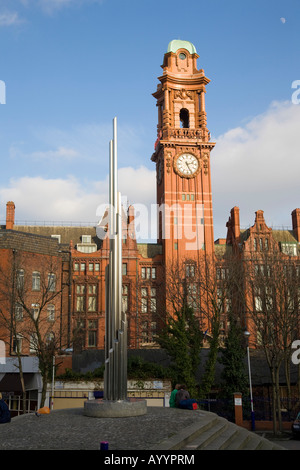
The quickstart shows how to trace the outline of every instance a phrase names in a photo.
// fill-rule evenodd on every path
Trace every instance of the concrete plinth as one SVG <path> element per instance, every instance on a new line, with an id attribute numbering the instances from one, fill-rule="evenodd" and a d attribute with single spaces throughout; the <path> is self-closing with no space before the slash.
<path id="1" fill-rule="evenodd" d="M 147 404 L 146 400 L 138 399 L 131 399 L 116 401 L 112 401 L 99 399 L 84 401 L 84 414 L 89 417 L 110 418 L 114 418 L 129 417 L 143 415 L 147 413 Z"/>

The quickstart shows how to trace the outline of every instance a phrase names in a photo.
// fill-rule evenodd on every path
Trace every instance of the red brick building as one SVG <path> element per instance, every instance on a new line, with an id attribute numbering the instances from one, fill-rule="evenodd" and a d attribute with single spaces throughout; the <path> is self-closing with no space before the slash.
<path id="1" fill-rule="evenodd" d="M 274 243 L 287 259 L 299 260 L 300 210 L 296 209 L 292 215 L 292 229 L 288 231 L 273 231 L 265 224 L 262 211 L 257 211 L 254 226 L 245 231 L 240 229 L 239 208 L 232 208 L 227 226 L 227 237 L 214 242 L 210 159 L 215 143 L 211 142 L 207 122 L 205 103 L 206 86 L 210 83 L 203 70 L 197 68 L 198 54 L 191 42 L 176 40 L 170 42 L 162 64 L 162 73 L 154 96 L 158 110 L 157 139 L 151 159 L 156 166 L 157 178 L 157 204 L 160 210 L 159 215 L 158 239 L 156 244 L 142 244 L 137 242 L 134 235 L 134 212 L 131 206 L 124 216 L 123 267 L 123 307 L 128 319 L 128 348 L 157 347 L 154 336 L 161 325 L 161 313 L 169 307 L 166 291 L 168 270 L 174 264 L 186 264 L 186 276 L 193 278 L 196 272 L 195 267 L 200 266 L 209 258 L 215 260 L 215 280 L 223 280 L 224 258 L 229 252 L 236 253 L 240 260 L 246 259 L 249 252 L 263 252 Z M 57 297 L 55 306 L 62 329 L 62 345 L 74 345 L 74 349 L 104 349 L 105 315 L 105 271 L 108 261 L 108 239 L 100 240 L 97 235 L 97 227 L 85 226 L 23 226 L 15 223 L 15 207 L 13 202 L 8 202 L 6 210 L 6 225 L 0 229 L 0 248 L 2 263 L 10 263 L 13 247 L 12 240 L 19 243 L 19 250 L 24 254 L 25 272 L 40 272 L 40 266 L 52 257 L 56 260 L 55 275 L 60 284 L 64 283 L 64 287 Z M 221 331 L 221 337 L 226 336 L 226 307 L 224 302 Z M 250 316 L 244 314 L 244 326 L 250 328 Z M 209 317 L 201 325 L 209 328 Z M 254 309 L 255 299 L 251 297 L 249 301 Z M 207 306 L 207 299 L 201 304 Z"/>
<path id="2" fill-rule="evenodd" d="M 251 334 L 250 344 L 257 348 L 265 343 L 281 345 L 282 349 L 287 348 L 299 337 L 300 299 L 300 262 L 299 235 L 300 209 L 293 210 L 291 216 L 291 228 L 279 230 L 270 228 L 267 224 L 262 210 L 256 211 L 254 225 L 246 229 L 241 229 L 239 219 L 239 207 L 234 207 L 231 211 L 227 226 L 227 240 L 218 241 L 218 249 L 224 254 L 229 248 L 241 267 L 239 271 L 243 295 L 243 318 L 245 326 Z"/>
<path id="3" fill-rule="evenodd" d="M 24 355 L 34 354 L 37 333 L 41 335 L 46 342 L 55 338 L 56 346 L 64 349 L 67 345 L 69 333 L 68 316 L 62 313 L 67 313 L 69 300 L 68 292 L 69 278 L 69 266 L 68 257 L 62 252 L 56 239 L 44 236 L 12 230 L 2 229 L 0 233 L 0 322 L 1 340 L 6 342 L 6 356 L 14 355 L 18 346 Z"/>
<path id="4" fill-rule="evenodd" d="M 69 346 L 74 343 L 74 350 L 90 348 L 104 349 L 105 317 L 105 270 L 109 257 L 109 239 L 100 240 L 97 235 L 97 228 L 89 226 L 25 226 L 15 224 L 15 208 L 13 202 L 7 202 L 6 226 L 2 228 L 2 233 L 6 237 L 21 237 L 25 240 L 31 240 L 33 236 L 40 243 L 45 241 L 55 247 L 61 263 L 58 269 L 68 279 L 63 294 L 64 302 L 61 308 L 61 315 L 69 328 L 63 332 L 68 335 L 63 342 Z M 154 337 L 158 326 L 157 311 L 157 301 L 162 285 L 162 250 L 160 244 L 138 244 L 132 234 L 125 233 L 129 230 L 134 230 L 134 216 L 132 207 L 129 207 L 128 212 L 124 218 L 123 241 L 122 249 L 123 257 L 123 283 L 122 296 L 123 308 L 127 312 L 128 322 L 128 347 L 133 348 L 155 346 Z M 44 261 L 42 257 L 46 257 L 47 249 L 33 267 L 33 256 L 25 270 L 34 272 Z"/>

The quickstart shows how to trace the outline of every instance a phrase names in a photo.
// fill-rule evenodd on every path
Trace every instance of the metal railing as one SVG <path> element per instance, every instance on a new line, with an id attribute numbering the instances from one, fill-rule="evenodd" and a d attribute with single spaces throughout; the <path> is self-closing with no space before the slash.
<path id="1" fill-rule="evenodd" d="M 17 416 L 23 414 L 23 397 L 20 395 L 9 395 L 7 399 L 5 400 L 11 413 L 12 417 Z M 29 399 L 31 398 L 26 398 L 26 413 L 34 413 L 37 409 L 37 400 Z"/>

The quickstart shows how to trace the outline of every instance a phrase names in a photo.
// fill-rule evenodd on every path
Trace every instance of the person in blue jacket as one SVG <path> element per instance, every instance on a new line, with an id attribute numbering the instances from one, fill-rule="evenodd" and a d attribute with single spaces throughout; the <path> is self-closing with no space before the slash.
<path id="1" fill-rule="evenodd" d="M 11 421 L 11 417 L 9 409 L 5 401 L 3 400 L 1 392 L 0 393 L 0 423 L 8 423 Z"/>

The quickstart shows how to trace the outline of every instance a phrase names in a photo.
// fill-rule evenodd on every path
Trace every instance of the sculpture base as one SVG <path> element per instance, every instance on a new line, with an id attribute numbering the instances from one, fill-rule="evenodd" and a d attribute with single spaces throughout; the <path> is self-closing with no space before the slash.
<path id="1" fill-rule="evenodd" d="M 147 413 L 147 404 L 146 400 L 130 398 L 129 399 L 117 401 L 112 401 L 100 399 L 90 400 L 84 402 L 84 414 L 90 417 L 109 418 L 113 418 L 130 417 L 143 415 Z"/>

